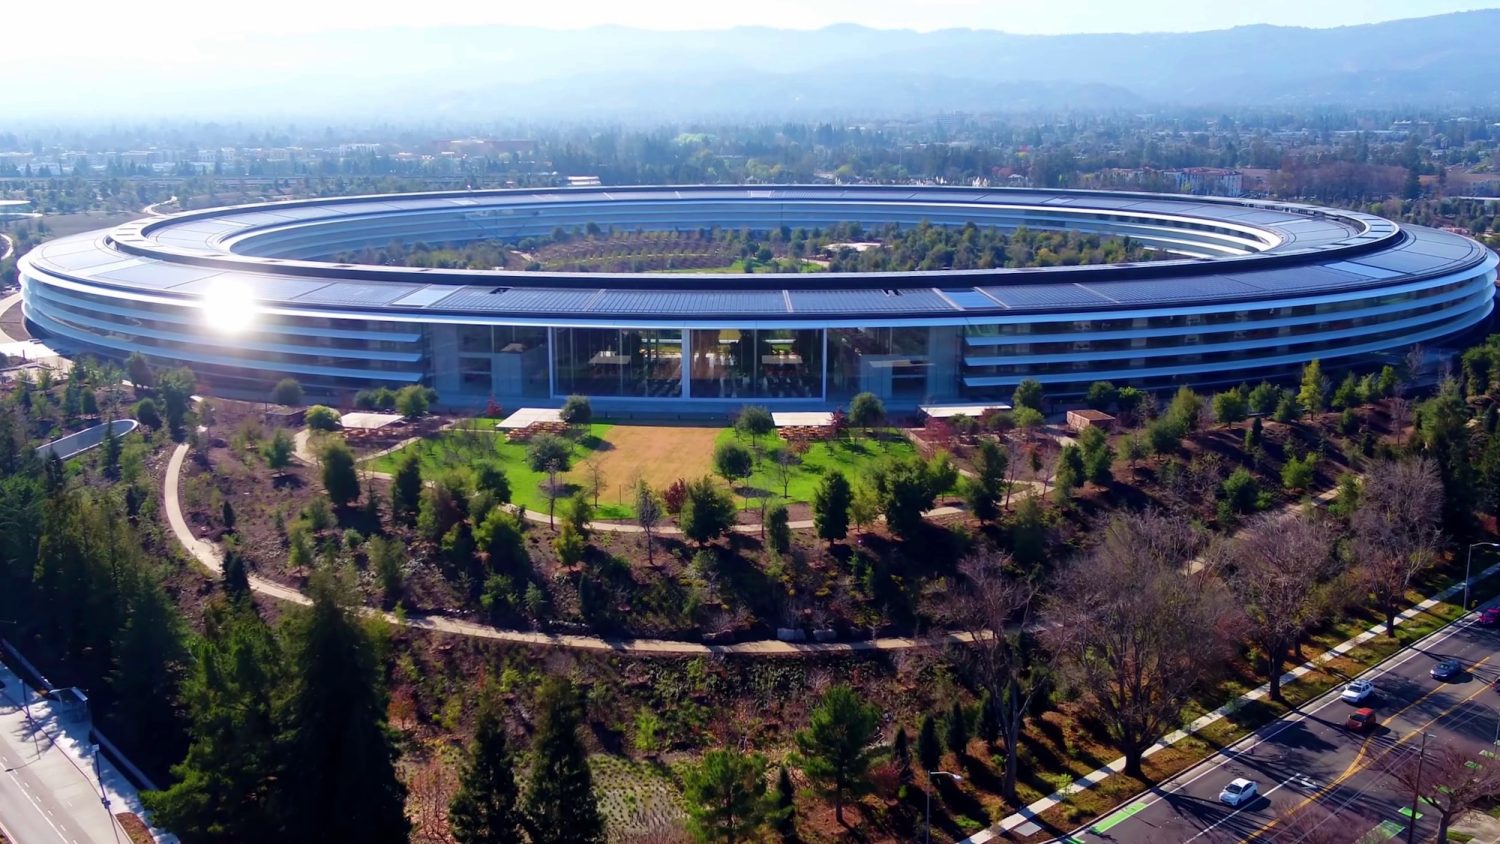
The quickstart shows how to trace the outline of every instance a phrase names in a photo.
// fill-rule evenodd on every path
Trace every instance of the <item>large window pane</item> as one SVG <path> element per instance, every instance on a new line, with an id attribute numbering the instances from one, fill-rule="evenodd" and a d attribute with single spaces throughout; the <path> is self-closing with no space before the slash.
<path id="1" fill-rule="evenodd" d="M 682 343 L 680 330 L 630 329 L 556 329 L 557 388 L 559 393 L 604 396 L 630 396 L 646 398 L 672 398 L 681 396 L 681 371 Z"/>

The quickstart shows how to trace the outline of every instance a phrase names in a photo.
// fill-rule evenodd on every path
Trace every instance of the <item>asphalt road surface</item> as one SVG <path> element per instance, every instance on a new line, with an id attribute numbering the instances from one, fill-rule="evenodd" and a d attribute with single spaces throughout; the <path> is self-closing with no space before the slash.
<path id="1" fill-rule="evenodd" d="M 1061 839 L 1066 842 L 1151 842 L 1276 842 L 1280 844 L 1299 842 L 1406 840 L 1410 798 L 1387 772 L 1393 761 L 1417 753 L 1425 731 L 1429 750 L 1444 744 L 1463 745 L 1476 754 L 1500 753 L 1500 694 L 1494 685 L 1500 678 L 1500 629 L 1476 626 L 1473 615 L 1407 649 L 1366 677 L 1376 685 L 1377 697 L 1360 705 L 1374 707 L 1379 725 L 1367 734 L 1355 734 L 1344 727 L 1346 717 L 1356 706 L 1341 701 L 1336 689 L 1283 719 L 1266 726 L 1213 757 L 1127 803 L 1112 814 Z M 1261 795 L 1237 810 L 1218 802 L 1220 790 L 1237 776 L 1255 780 Z M 1465 669 L 1456 679 L 1444 683 L 1429 677 L 1430 668 L 1443 657 L 1457 659 Z M 1429 811 L 1417 819 L 1417 841 L 1436 834 L 1436 817 Z M 1288 823 L 1283 817 L 1295 811 L 1302 819 Z"/>
<path id="2" fill-rule="evenodd" d="M 44 735 L 37 733 L 18 704 L 20 684 L 7 669 L 0 668 L 6 688 L 0 692 L 0 786 L 0 825 L 16 844 L 122 844 L 124 839 L 108 808 L 101 803 L 98 787 L 85 771 Z"/>

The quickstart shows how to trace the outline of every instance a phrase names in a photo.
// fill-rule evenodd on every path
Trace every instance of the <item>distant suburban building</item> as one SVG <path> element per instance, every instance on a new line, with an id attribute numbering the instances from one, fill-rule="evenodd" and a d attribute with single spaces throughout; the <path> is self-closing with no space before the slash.
<path id="1" fill-rule="evenodd" d="M 1098 427 L 1111 432 L 1116 425 L 1117 419 L 1113 415 L 1092 409 L 1069 410 L 1066 415 L 1066 420 L 1069 427 L 1076 432 L 1081 432 L 1088 427 Z"/>

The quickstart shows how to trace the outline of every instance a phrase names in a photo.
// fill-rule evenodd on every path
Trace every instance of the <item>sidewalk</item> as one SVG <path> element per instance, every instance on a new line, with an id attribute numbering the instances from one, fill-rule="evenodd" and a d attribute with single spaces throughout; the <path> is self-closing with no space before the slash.
<path id="1" fill-rule="evenodd" d="M 130 840 L 111 813 L 128 811 L 144 817 L 137 790 L 102 756 L 98 759 L 108 806 L 101 804 L 100 776 L 96 776 L 86 714 L 62 713 L 53 702 L 38 697 L 10 668 L 0 664 L 0 680 L 5 686 L 0 695 L 0 755 L 11 783 L 19 788 L 4 788 L 9 799 L 0 803 L 0 827 L 8 830 L 19 844 L 56 841 L 71 844 L 117 844 Z M 19 798 L 24 797 L 36 811 L 30 813 Z M 163 842 L 175 841 L 175 837 L 158 837 Z"/>

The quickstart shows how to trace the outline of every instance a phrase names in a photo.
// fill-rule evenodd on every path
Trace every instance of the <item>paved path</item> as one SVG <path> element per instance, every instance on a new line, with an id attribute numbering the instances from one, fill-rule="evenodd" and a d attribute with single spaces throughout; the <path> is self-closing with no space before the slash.
<path id="1" fill-rule="evenodd" d="M 129 841 L 108 807 L 101 802 L 100 787 L 88 762 L 73 757 L 53 737 L 60 727 L 56 718 L 8 668 L 0 667 L 0 681 L 5 685 L 0 697 L 0 762 L 4 767 L 4 777 L 0 779 L 0 827 L 16 844 L 117 844 Z M 22 695 L 30 700 L 30 715 L 22 705 Z M 117 795 L 110 805 L 117 808 L 122 804 Z"/>
<path id="2" fill-rule="evenodd" d="M 7 313 L 11 308 L 19 305 L 23 297 L 22 293 L 18 292 L 9 296 L 0 299 L 0 315 Z M 23 339 L 10 337 L 3 329 L 0 325 L 0 344 L 5 344 L 27 342 Z"/>
<path id="3" fill-rule="evenodd" d="M 147 205 L 142 209 L 142 213 L 154 217 L 163 217 L 168 215 L 158 211 L 159 206 L 177 202 L 178 197 L 174 195 L 165 200 Z"/>
<path id="4" fill-rule="evenodd" d="M 414 628 L 521 644 L 595 651 L 612 651 L 644 656 L 722 655 L 789 656 L 809 654 L 821 655 L 897 651 L 968 643 L 974 640 L 970 633 L 958 632 L 923 638 L 896 637 L 848 642 L 793 643 L 771 640 L 712 645 L 683 641 L 545 633 L 503 629 L 442 615 L 407 615 L 403 618 L 393 613 L 366 608 L 364 612 L 384 618 L 388 622 Z M 170 529 L 177 540 L 195 559 L 212 573 L 222 574 L 222 554 L 218 546 L 193 535 L 182 512 L 179 491 L 181 468 L 190 446 L 184 443 L 175 447 L 168 464 L 163 498 Z M 304 605 L 311 601 L 295 588 L 252 574 L 249 582 L 253 591 L 279 600 Z"/>
<path id="5" fill-rule="evenodd" d="M 0 261 L 10 258 L 14 250 L 14 240 L 8 235 L 4 234 L 0 234 Z"/>

